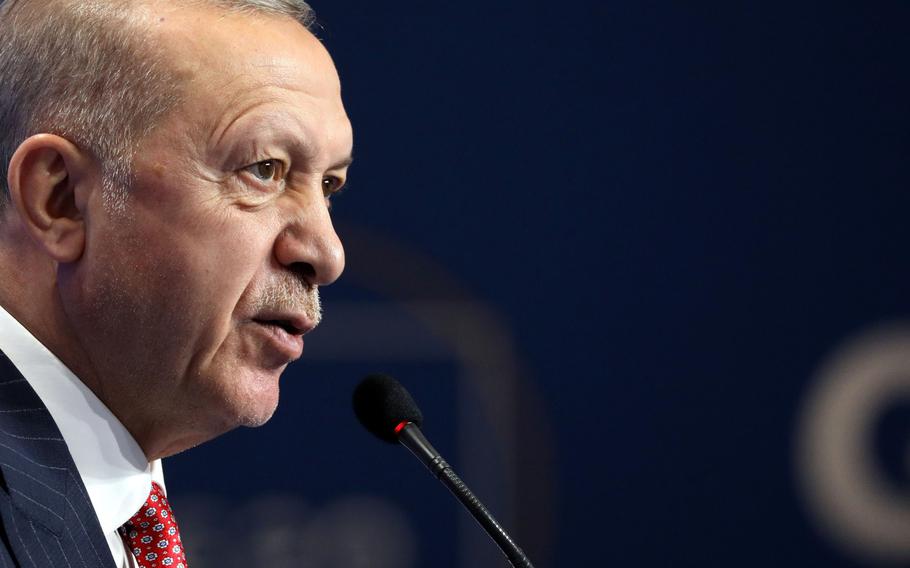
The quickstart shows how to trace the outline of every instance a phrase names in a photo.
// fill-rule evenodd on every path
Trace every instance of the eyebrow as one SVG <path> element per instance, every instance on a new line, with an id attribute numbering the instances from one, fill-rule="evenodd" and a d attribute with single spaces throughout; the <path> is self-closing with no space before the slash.
<path id="1" fill-rule="evenodd" d="M 337 169 L 341 169 L 349 167 L 353 162 L 353 156 L 352 154 L 347 157 L 334 164 L 329 167 L 330 170 Z"/>

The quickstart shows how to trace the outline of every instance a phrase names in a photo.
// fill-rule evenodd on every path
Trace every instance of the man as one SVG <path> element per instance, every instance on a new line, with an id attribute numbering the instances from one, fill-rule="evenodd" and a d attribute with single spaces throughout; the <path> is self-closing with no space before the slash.
<path id="1" fill-rule="evenodd" d="M 255 426 L 267 421 L 277 405 L 279 374 L 302 353 L 304 335 L 320 322 L 318 287 L 335 281 L 344 267 L 343 251 L 329 216 L 329 198 L 343 186 L 351 159 L 352 135 L 333 62 L 306 26 L 312 17 L 305 3 L 292 0 L 147 0 L 143 1 L 7 0 L 0 9 L 0 146 L 6 184 L 0 231 L 0 402 L 0 566 L 179 566 L 187 564 L 164 495 L 160 459 L 201 443 L 240 425 Z"/>

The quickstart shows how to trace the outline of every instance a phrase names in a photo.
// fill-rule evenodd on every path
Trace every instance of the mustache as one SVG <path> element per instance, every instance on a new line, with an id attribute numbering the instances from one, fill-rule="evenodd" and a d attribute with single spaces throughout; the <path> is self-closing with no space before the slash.
<path id="1" fill-rule="evenodd" d="M 297 313 L 302 312 L 314 326 L 318 326 L 322 319 L 322 308 L 318 286 L 308 284 L 305 280 L 292 274 L 285 273 L 277 277 L 258 294 L 253 303 L 256 311 L 284 311 Z"/>

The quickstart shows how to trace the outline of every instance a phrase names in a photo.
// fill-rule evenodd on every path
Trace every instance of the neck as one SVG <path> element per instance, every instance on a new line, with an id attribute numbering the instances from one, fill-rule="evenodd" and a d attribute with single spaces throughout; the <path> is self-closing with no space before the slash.
<path id="1" fill-rule="evenodd" d="M 116 407 L 109 398 L 107 390 L 82 341 L 81 337 L 64 307 L 61 297 L 58 279 L 59 266 L 42 252 L 21 229 L 17 217 L 6 215 L 0 227 L 0 304 L 41 343 L 68 367 L 117 417 L 130 430 L 129 426 L 117 412 Z"/>

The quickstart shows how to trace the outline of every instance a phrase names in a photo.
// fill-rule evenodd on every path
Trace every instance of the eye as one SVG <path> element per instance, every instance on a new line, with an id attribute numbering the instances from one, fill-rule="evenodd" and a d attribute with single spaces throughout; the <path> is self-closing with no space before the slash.
<path id="1" fill-rule="evenodd" d="M 276 181 L 284 178 L 284 164 L 281 160 L 267 159 L 255 163 L 245 167 L 244 170 L 250 173 L 257 179 L 261 181 Z"/>
<path id="2" fill-rule="evenodd" d="M 334 176 L 329 176 L 322 179 L 323 193 L 327 198 L 339 192 L 344 184 L 344 181 Z"/>

